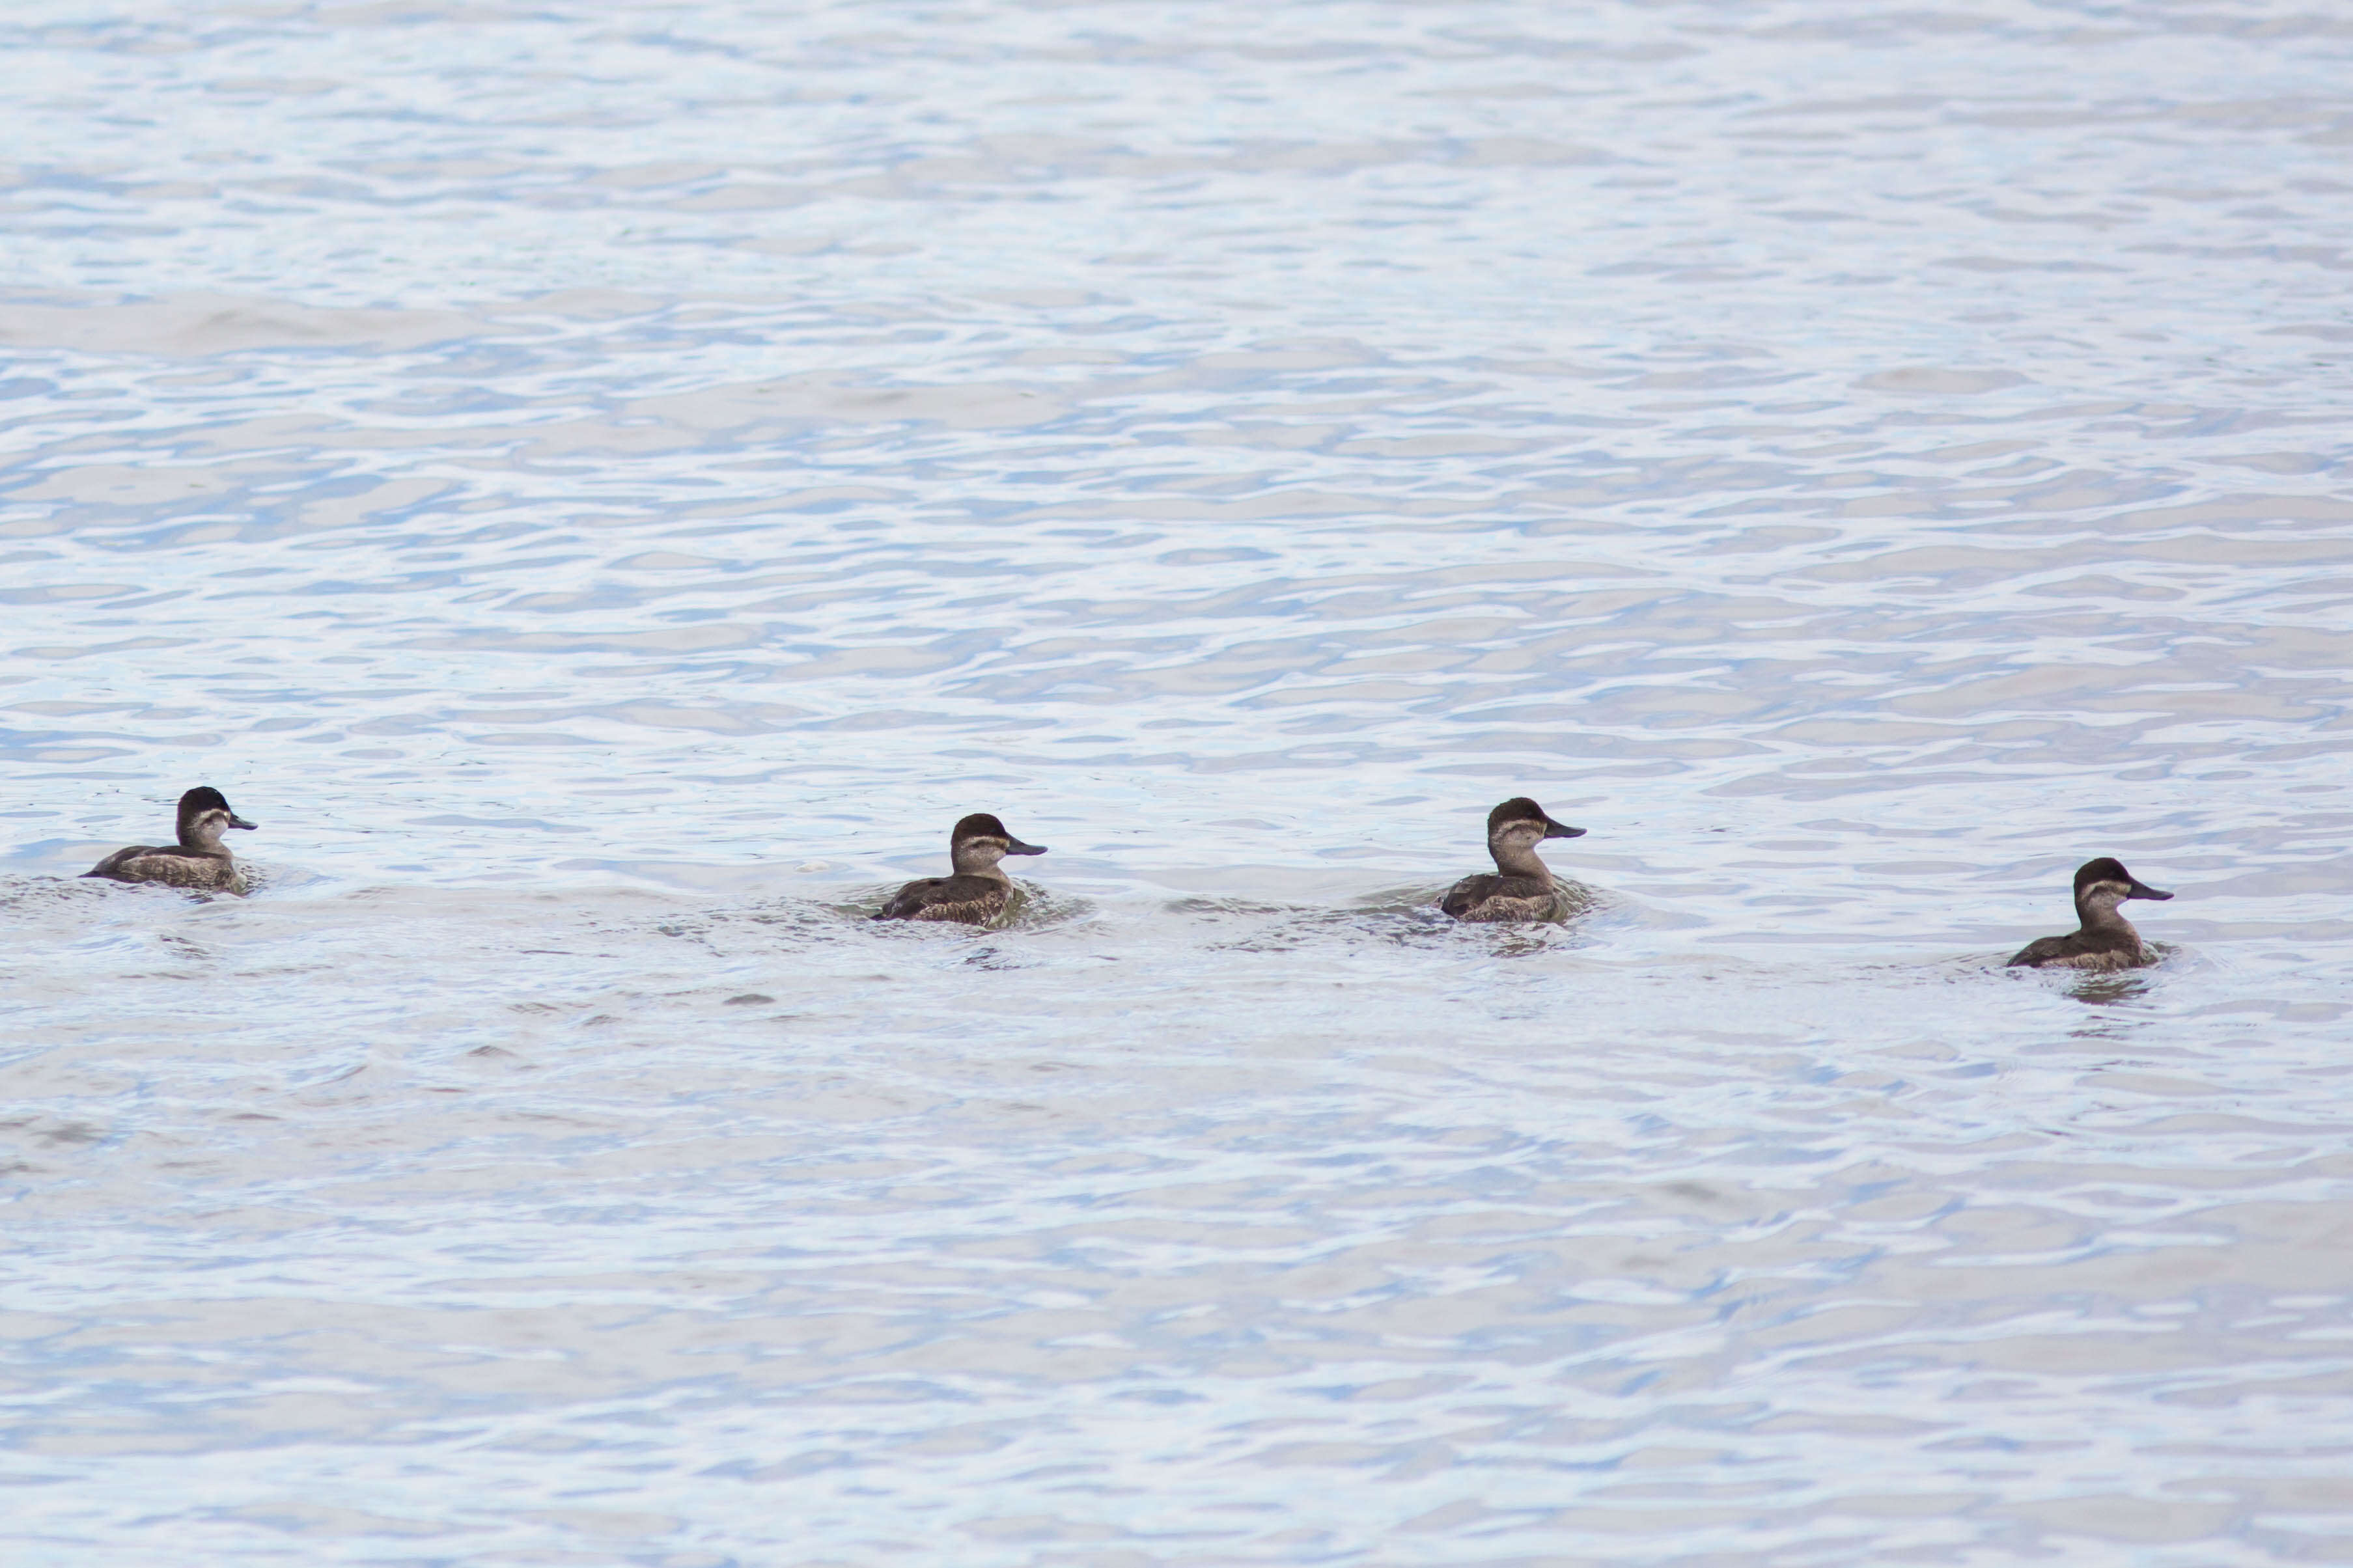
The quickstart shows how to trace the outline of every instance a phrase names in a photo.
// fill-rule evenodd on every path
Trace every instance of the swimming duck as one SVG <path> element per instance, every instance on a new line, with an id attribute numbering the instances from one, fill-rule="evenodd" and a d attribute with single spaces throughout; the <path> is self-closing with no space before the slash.
<path id="1" fill-rule="evenodd" d="M 1494 807 L 1488 818 L 1487 843 L 1499 874 L 1468 876 L 1452 886 L 1440 901 L 1442 911 L 1459 921 L 1472 922 L 1505 922 L 1552 919 L 1559 912 L 1558 885 L 1534 848 L 1542 839 L 1579 837 L 1586 830 L 1556 823 L 1532 798 L 1515 797 Z"/>
<path id="2" fill-rule="evenodd" d="M 131 846 L 108 856 L 84 876 L 130 882 L 159 882 L 174 886 L 243 892 L 247 888 L 245 875 L 221 840 L 227 828 L 254 829 L 257 825 L 236 815 L 219 791 L 209 785 L 189 789 L 178 801 L 176 823 L 178 844 L 174 847 Z"/>
<path id="3" fill-rule="evenodd" d="M 1006 855 L 1028 856 L 1046 853 L 1045 847 L 1026 844 L 1014 837 L 996 816 L 978 812 L 958 820 L 951 833 L 952 876 L 913 880 L 902 887 L 873 920 L 905 920 L 985 924 L 1003 915 L 1012 900 L 1013 884 L 998 866 Z"/>
<path id="4" fill-rule="evenodd" d="M 2144 885 L 2116 859 L 2104 857 L 2084 863 L 2073 875 L 2073 898 L 2081 926 L 2076 932 L 2037 939 L 2010 959 L 2008 966 L 2053 966 L 2089 970 L 2111 970 L 2143 966 L 2156 962 L 2156 956 L 2134 927 L 2117 912 L 2118 904 L 2128 899 L 2168 900 L 2175 895 Z"/>

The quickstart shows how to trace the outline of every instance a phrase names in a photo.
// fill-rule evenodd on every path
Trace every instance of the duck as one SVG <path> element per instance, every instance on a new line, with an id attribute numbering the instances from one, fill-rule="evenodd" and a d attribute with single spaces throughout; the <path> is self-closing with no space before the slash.
<path id="1" fill-rule="evenodd" d="M 125 882 L 155 882 L 178 887 L 244 892 L 248 884 L 244 872 L 221 841 L 226 829 L 254 830 L 258 825 L 237 815 L 217 788 L 199 785 L 185 792 L 177 803 L 175 847 L 132 846 L 109 855 L 83 876 Z"/>
<path id="2" fill-rule="evenodd" d="M 2012 957 L 2006 967 L 2055 967 L 2103 971 L 2138 967 L 2156 963 L 2157 957 L 2135 928 L 2117 912 L 2120 902 L 2132 899 L 2168 900 L 2175 895 L 2142 883 L 2117 859 L 2105 856 L 2084 863 L 2073 875 L 2073 900 L 2081 925 L 2077 931 L 2036 939 Z"/>
<path id="3" fill-rule="evenodd" d="M 1560 912 L 1560 886 L 1534 849 L 1543 839 L 1580 837 L 1587 830 L 1556 823 L 1533 798 L 1514 797 L 1495 806 L 1488 816 L 1487 840 L 1498 874 L 1473 874 L 1452 884 L 1440 901 L 1440 910 L 1460 922 L 1507 922 L 1551 920 Z"/>
<path id="4" fill-rule="evenodd" d="M 910 881 L 902 887 L 872 920 L 944 921 L 984 926 L 1004 915 L 1012 902 L 1015 886 L 998 866 L 1004 857 L 1045 854 L 1045 847 L 1025 843 L 1013 837 L 996 815 L 976 812 L 958 820 L 951 833 L 952 875 Z"/>

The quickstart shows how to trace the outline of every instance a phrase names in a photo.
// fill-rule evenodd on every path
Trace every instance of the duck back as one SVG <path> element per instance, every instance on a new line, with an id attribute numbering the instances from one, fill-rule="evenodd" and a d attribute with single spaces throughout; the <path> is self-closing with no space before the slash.
<path id="1" fill-rule="evenodd" d="M 2144 966 L 2154 959 L 2136 932 L 2088 930 L 2042 938 L 2027 945 L 2010 960 L 2006 967 L 2062 967 L 2086 970 L 2111 970 Z"/>
<path id="2" fill-rule="evenodd" d="M 1556 914 L 1559 903 L 1556 887 L 1534 877 L 1479 873 L 1461 879 L 1449 889 L 1440 903 L 1443 912 L 1461 922 L 1507 922 L 1550 920 Z"/>
<path id="3" fill-rule="evenodd" d="M 995 877 L 959 874 L 943 878 L 923 879 L 905 884 L 873 919 L 879 921 L 901 920 L 985 924 L 1003 915 L 1011 902 L 1012 889 L 1008 882 Z"/>
<path id="4" fill-rule="evenodd" d="M 241 890 L 245 881 L 241 871 L 227 853 L 211 853 L 177 847 L 133 846 L 107 857 L 83 876 L 128 882 L 150 882 L 179 887 Z"/>

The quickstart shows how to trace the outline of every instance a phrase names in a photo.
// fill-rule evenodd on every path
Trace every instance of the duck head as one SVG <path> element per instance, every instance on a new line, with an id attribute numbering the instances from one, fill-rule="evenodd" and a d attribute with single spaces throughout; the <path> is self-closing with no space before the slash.
<path id="1" fill-rule="evenodd" d="M 994 814 L 977 813 L 966 816 L 956 823 L 951 834 L 951 856 L 954 870 L 958 874 L 985 875 L 994 871 L 1001 858 L 1008 855 L 1024 856 L 1046 853 L 1045 847 L 1027 844 L 1015 837 Z"/>
<path id="2" fill-rule="evenodd" d="M 209 850 L 216 848 L 224 832 L 229 828 L 253 830 L 258 825 L 237 815 L 218 790 L 210 786 L 198 786 L 185 793 L 178 802 L 176 823 L 177 838 L 183 847 Z"/>
<path id="3" fill-rule="evenodd" d="M 1487 828 L 1490 848 L 1499 848 L 1508 845 L 1523 850 L 1532 849 L 1536 843 L 1547 838 L 1571 838 L 1584 835 L 1587 830 L 1564 825 L 1551 818 L 1542 806 L 1529 797 L 1515 797 L 1495 806 L 1490 813 Z"/>
<path id="4" fill-rule="evenodd" d="M 2142 883 L 2117 859 L 2104 856 L 2083 864 L 2073 875 L 2073 897 L 2076 906 L 2087 920 L 2095 916 L 2112 916 L 2120 903 L 2130 899 L 2169 900 L 2174 895 Z"/>

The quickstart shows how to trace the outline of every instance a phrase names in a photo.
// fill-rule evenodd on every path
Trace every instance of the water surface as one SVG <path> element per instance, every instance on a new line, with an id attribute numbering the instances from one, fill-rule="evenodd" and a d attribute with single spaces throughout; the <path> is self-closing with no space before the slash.
<path id="1" fill-rule="evenodd" d="M 0 1534 L 11 1563 L 2267 1563 L 2353 1560 L 2352 496 L 2352 26 L 2295 5 L 1403 5 L 18 4 L 0 21 L 11 160 L 0 172 L 0 1145 L 10 1246 L 0 1273 Z M 1580 920 L 1534 932 L 1450 929 L 1422 906 L 1481 860 L 1485 809 L 1521 792 L 1591 834 L 1547 853 L 1595 893 Z M 877 928 L 860 918 L 977 808 L 1048 846 L 1022 918 L 994 933 Z M 245 900 L 71 881 L 203 781 L 260 823 Z M 2167 961 L 2122 978 L 2003 973 L 2018 944 L 2065 926 L 2068 872 L 2103 852 L 2180 896 L 2141 917 Z"/>

